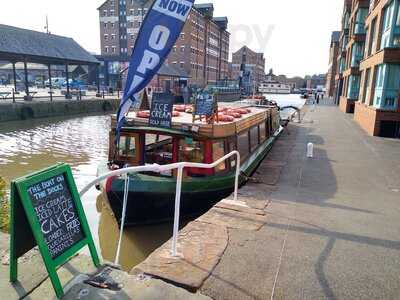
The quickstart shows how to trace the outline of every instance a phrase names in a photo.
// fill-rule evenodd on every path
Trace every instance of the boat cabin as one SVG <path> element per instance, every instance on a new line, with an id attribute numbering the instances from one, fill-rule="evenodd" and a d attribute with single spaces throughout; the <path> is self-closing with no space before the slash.
<path id="1" fill-rule="evenodd" d="M 249 157 L 253 153 L 276 132 L 279 127 L 279 113 L 276 107 L 239 107 L 248 111 L 232 121 L 217 122 L 213 124 L 207 124 L 204 119 L 193 122 L 192 114 L 181 110 L 172 120 L 172 128 L 149 127 L 146 115 L 136 112 L 131 112 L 126 119 L 126 126 L 122 129 L 118 145 L 114 145 L 116 120 L 114 115 L 112 119 L 112 129 L 110 133 L 110 142 L 109 161 L 121 167 L 125 165 L 136 166 L 156 163 L 162 165 L 185 161 L 186 162 L 205 163 L 210 164 L 237 149 L 241 155 L 241 163 L 245 162 Z M 189 168 L 185 170 L 185 177 L 202 177 L 235 171 L 236 158 L 232 157 L 229 161 L 222 163 L 214 169 L 203 169 Z M 151 174 L 157 176 L 174 176 L 173 172 L 168 174 Z"/>

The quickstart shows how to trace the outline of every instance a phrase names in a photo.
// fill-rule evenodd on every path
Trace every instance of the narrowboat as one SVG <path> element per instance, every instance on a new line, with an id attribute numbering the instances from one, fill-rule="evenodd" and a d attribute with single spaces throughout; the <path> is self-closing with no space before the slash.
<path id="1" fill-rule="evenodd" d="M 153 127 L 149 126 L 149 111 L 129 112 L 116 147 L 115 141 L 116 115 L 111 116 L 111 124 L 109 154 L 109 161 L 99 165 L 98 175 L 127 166 L 138 166 L 155 163 L 162 165 L 180 162 L 212 163 L 234 150 L 238 150 L 241 155 L 240 167 L 241 171 L 240 182 L 241 186 L 251 176 L 270 149 L 282 130 L 278 108 L 274 106 L 256 106 L 231 103 L 219 103 L 217 122 L 210 123 L 207 119 L 194 119 L 192 113 L 193 107 L 184 105 L 174 106 L 174 110 L 171 127 L 167 128 Z M 176 180 L 176 171 L 161 174 L 146 172 L 130 175 L 126 222 L 126 226 L 153 224 L 171 221 L 174 213 Z M 209 210 L 214 204 L 230 195 L 234 189 L 236 158 L 233 158 L 219 165 L 214 169 L 203 169 L 189 168 L 184 170 L 181 199 L 181 218 L 191 218 L 202 214 Z M 124 191 L 124 178 L 108 178 L 102 183 L 101 188 L 118 222 L 120 222 Z"/>

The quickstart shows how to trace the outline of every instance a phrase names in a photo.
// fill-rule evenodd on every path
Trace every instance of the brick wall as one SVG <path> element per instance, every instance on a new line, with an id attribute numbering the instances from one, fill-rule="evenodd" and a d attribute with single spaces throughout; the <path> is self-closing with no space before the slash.
<path id="1" fill-rule="evenodd" d="M 377 110 L 374 108 L 357 102 L 355 108 L 354 119 L 361 127 L 364 130 L 370 135 L 375 136 L 379 136 L 380 132 L 380 127 L 381 121 L 393 121 L 400 122 L 400 112 L 390 111 L 385 111 Z"/>
<path id="2" fill-rule="evenodd" d="M 377 135 L 379 132 L 379 124 L 377 124 L 376 119 L 376 110 L 373 109 L 363 104 L 356 102 L 355 107 L 354 119 L 360 126 L 360 127 L 370 135 Z"/>

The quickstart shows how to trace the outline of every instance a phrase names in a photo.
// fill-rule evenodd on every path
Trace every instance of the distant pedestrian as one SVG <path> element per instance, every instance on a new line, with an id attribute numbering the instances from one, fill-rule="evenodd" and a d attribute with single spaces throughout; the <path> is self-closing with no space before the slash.
<path id="1" fill-rule="evenodd" d="M 190 96 L 190 91 L 188 87 L 189 86 L 185 86 L 183 89 L 182 93 L 184 101 L 184 104 L 189 104 Z"/>

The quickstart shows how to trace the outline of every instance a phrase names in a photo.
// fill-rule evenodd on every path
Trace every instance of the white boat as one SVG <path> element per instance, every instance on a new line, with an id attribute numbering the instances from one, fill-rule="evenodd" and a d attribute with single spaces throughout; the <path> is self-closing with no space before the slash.
<path id="1" fill-rule="evenodd" d="M 272 81 L 268 82 L 265 82 L 260 84 L 259 88 L 259 92 L 265 94 L 290 94 L 291 92 L 291 86 L 287 84 L 280 83 L 276 81 Z"/>

